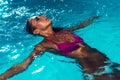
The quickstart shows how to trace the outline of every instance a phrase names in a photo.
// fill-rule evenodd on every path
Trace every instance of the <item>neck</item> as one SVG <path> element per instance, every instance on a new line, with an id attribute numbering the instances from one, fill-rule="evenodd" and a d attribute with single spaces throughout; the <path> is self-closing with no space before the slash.
<path id="1" fill-rule="evenodd" d="M 48 27 L 48 28 L 44 30 L 40 31 L 41 32 L 40 35 L 41 35 L 47 38 L 47 37 L 51 37 L 55 36 L 55 32 L 53 30 L 51 25 L 49 26 Z"/>

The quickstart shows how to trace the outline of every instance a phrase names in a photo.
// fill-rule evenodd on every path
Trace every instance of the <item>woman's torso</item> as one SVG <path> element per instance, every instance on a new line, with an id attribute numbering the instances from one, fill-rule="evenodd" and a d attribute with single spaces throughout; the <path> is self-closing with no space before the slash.
<path id="1" fill-rule="evenodd" d="M 84 43 L 83 39 L 78 36 L 74 34 L 70 34 L 72 33 L 65 31 L 61 31 L 56 33 L 56 38 L 45 38 L 45 40 L 47 43 L 48 45 L 49 43 L 49 47 L 54 49 L 60 52 L 62 56 L 63 55 L 68 56 L 74 58 L 79 58 L 81 56 L 80 52 L 81 54 L 83 50 L 84 52 L 83 48 L 84 50 L 86 45 Z"/>
<path id="2" fill-rule="evenodd" d="M 86 44 L 83 42 L 85 41 L 81 40 L 83 39 L 75 35 L 65 31 L 63 31 L 56 33 L 57 37 L 58 38 L 45 38 L 45 40 L 44 41 L 47 46 L 45 47 L 51 48 L 58 51 L 62 52 L 61 55 L 65 55 L 72 58 L 78 59 L 79 62 L 80 60 L 80 62 L 85 69 L 87 69 L 89 70 L 85 72 L 87 73 L 91 73 L 96 71 L 96 69 L 97 71 L 99 67 L 104 66 L 105 66 L 104 61 L 109 60 L 106 56 L 102 54 L 98 51 L 95 49 L 90 47 Z M 104 76 L 103 74 L 103 77 L 108 78 L 107 80 L 110 80 L 109 79 L 108 74 L 106 77 L 106 75 Z M 100 76 L 95 76 L 96 80 L 98 79 L 96 78 Z M 107 79 L 105 79 L 101 77 L 99 78 L 102 79 L 106 80 Z M 89 67 L 92 65 L 94 67 Z M 84 58 L 84 57 L 86 57 L 85 61 Z M 112 75 L 116 76 L 115 74 Z M 95 64 L 92 64 L 93 63 Z"/>

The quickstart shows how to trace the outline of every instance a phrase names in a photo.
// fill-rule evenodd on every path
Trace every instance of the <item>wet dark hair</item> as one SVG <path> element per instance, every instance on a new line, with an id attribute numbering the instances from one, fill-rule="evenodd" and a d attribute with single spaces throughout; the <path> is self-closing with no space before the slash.
<path id="1" fill-rule="evenodd" d="M 33 34 L 33 32 L 35 29 L 35 28 L 29 21 L 29 19 L 26 24 L 26 30 L 29 34 Z"/>

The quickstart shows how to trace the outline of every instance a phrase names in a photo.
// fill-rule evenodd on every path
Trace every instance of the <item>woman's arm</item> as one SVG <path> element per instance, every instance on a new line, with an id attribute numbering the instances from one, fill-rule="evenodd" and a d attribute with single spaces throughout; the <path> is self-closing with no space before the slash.
<path id="1" fill-rule="evenodd" d="M 87 26 L 92 23 L 94 19 L 98 18 L 98 16 L 94 16 L 90 18 L 90 19 L 82 21 L 79 25 L 72 28 L 67 29 L 67 31 L 71 32 L 78 29 L 83 28 Z"/>
<path id="2" fill-rule="evenodd" d="M 23 71 L 31 64 L 35 57 L 39 54 L 41 55 L 41 53 L 45 51 L 45 48 L 40 44 L 36 46 L 35 47 L 35 48 L 28 57 L 29 58 L 25 59 L 25 61 L 21 63 L 14 66 L 8 70 L 4 73 L 0 75 L 0 80 L 5 80 L 10 77 L 14 76 L 14 75 L 19 73 Z"/>

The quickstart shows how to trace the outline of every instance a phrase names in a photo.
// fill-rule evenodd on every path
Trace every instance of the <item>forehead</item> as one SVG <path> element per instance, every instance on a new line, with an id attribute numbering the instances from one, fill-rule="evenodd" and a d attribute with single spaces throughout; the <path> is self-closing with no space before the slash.
<path id="1" fill-rule="evenodd" d="M 32 17 L 28 19 L 29 23 L 31 23 L 31 25 L 34 21 L 34 18 L 37 16 L 33 16 L 35 17 Z"/>

